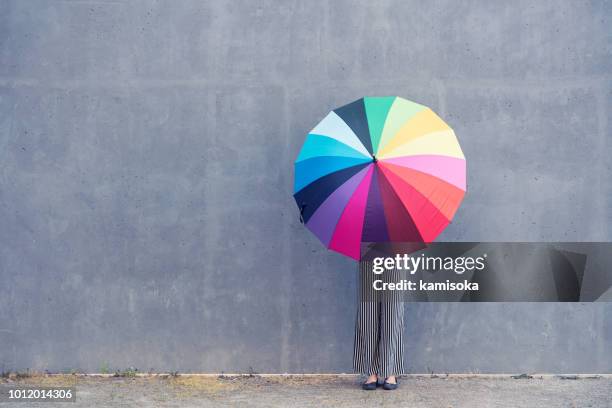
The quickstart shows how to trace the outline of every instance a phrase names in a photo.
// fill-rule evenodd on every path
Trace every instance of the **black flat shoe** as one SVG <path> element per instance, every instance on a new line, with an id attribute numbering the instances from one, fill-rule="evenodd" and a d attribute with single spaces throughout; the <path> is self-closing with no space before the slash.
<path id="1" fill-rule="evenodd" d="M 383 389 L 386 390 L 394 390 L 398 388 L 398 385 L 397 380 L 396 378 L 396 383 L 390 383 L 385 380 L 383 385 Z"/>
<path id="2" fill-rule="evenodd" d="M 362 389 L 365 390 L 369 391 L 376 390 L 376 389 L 378 385 L 378 381 L 373 381 L 375 382 L 365 383 L 365 381 L 362 385 Z"/>

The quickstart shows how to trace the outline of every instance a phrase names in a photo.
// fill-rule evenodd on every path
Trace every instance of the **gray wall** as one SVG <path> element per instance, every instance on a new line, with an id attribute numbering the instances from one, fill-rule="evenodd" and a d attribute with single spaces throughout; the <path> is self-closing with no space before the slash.
<path id="1" fill-rule="evenodd" d="M 324 249 L 299 222 L 292 198 L 292 163 L 307 132 L 331 109 L 365 95 L 398 95 L 431 106 L 456 130 L 469 164 L 469 193 L 442 240 L 612 241 L 612 201 L 610 115 L 612 102 L 611 3 L 602 1 L 443 2 L 373 1 L 13 1 L 0 1 L 0 371 L 34 369 L 99 371 L 134 366 L 141 370 L 221 372 L 347 372 L 351 370 L 356 264 Z M 408 304 L 408 364 L 412 372 L 612 372 L 612 304 Z"/>

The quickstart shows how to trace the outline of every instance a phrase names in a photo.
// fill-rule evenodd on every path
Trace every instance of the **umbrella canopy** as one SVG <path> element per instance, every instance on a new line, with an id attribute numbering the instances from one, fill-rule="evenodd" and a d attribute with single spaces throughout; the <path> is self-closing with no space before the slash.
<path id="1" fill-rule="evenodd" d="M 294 197 L 300 210 L 302 220 L 326 247 L 358 260 L 362 242 L 432 242 L 451 221 L 466 192 L 466 167 L 465 158 L 453 130 L 428 107 L 397 97 L 365 97 L 330 112 L 308 135 L 295 163 Z"/>

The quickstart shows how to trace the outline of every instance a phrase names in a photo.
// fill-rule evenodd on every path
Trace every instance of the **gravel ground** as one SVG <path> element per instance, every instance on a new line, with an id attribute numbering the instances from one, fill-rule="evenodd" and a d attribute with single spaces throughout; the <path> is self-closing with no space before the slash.
<path id="1" fill-rule="evenodd" d="M 612 407 L 612 378 L 608 376 L 598 378 L 572 379 L 550 378 L 514 379 L 509 376 L 492 378 L 480 376 L 468 377 L 440 377 L 414 376 L 402 378 L 397 391 L 362 391 L 359 387 L 361 379 L 354 376 L 322 376 L 226 377 L 222 378 L 201 376 L 100 377 L 65 375 L 61 376 L 41 376 L 17 379 L 0 379 L 0 387 L 33 386 L 77 386 L 77 403 L 25 403 L 1 402 L 0 407 L 94 407 L 228 407 L 352 407 L 369 406 L 392 407 L 467 407 L 471 408 L 486 407 Z"/>

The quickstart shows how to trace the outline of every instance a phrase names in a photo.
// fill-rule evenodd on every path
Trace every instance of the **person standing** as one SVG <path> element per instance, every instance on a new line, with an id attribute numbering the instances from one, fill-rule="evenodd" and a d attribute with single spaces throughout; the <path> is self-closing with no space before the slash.
<path id="1" fill-rule="evenodd" d="M 390 282 L 400 282 L 400 273 L 396 268 L 385 270 L 383 274 L 377 275 L 372 272 L 372 261 L 361 260 L 359 264 L 359 301 L 357 312 L 355 328 L 353 365 L 355 373 L 360 373 L 368 377 L 362 385 L 363 390 L 374 390 L 381 385 L 386 390 L 395 390 L 398 386 L 397 376 L 405 374 L 403 355 L 404 310 L 404 304 L 398 291 L 387 291 L 381 292 L 373 290 L 373 281 L 379 279 Z"/>

